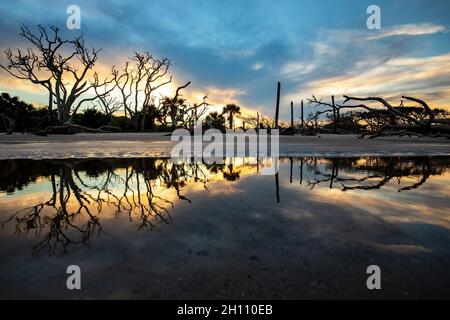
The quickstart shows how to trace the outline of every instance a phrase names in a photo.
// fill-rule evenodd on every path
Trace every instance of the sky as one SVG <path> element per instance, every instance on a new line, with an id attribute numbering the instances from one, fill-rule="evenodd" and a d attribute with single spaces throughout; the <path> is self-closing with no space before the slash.
<path id="1" fill-rule="evenodd" d="M 18 35 L 20 25 L 34 26 L 38 24 L 59 26 L 67 37 L 83 34 L 87 43 L 101 49 L 99 64 L 106 66 L 119 65 L 135 51 L 148 51 L 158 57 L 168 57 L 172 62 L 171 72 L 174 76 L 176 86 L 191 80 L 192 84 L 184 93 L 188 98 L 197 99 L 207 93 L 211 102 L 216 104 L 237 103 L 245 109 L 273 116 L 276 97 L 276 82 L 281 81 L 281 118 L 288 120 L 291 100 L 296 106 L 313 95 L 327 100 L 333 94 L 339 102 L 343 94 L 359 96 L 381 96 L 398 105 L 402 94 L 425 99 L 434 107 L 450 107 L 450 1 L 434 0 L 351 0 L 233 1 L 199 0 L 169 1 L 144 0 L 128 1 L 110 0 L 96 1 L 26 0 L 0 1 L 0 49 L 27 47 Z M 46 93 L 42 89 L 11 78 L 1 70 L 0 91 L 8 91 L 30 103 L 46 103 Z M 75 4 L 81 8 L 81 30 L 66 30 L 67 6 Z M 381 10 L 381 30 L 369 30 L 365 22 L 370 15 L 366 11 L 369 5 L 378 5 Z M 6 58 L 2 55 L 0 60 L 3 64 Z"/>

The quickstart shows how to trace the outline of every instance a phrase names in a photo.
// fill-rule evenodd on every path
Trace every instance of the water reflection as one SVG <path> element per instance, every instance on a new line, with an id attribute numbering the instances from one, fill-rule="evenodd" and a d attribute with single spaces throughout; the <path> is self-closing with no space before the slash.
<path id="1" fill-rule="evenodd" d="M 314 179 L 308 182 L 312 189 L 317 185 L 323 183 L 329 184 L 329 188 L 338 187 L 342 187 L 342 191 L 357 189 L 370 190 L 379 189 L 392 180 L 396 180 L 399 192 L 418 188 L 428 180 L 433 175 L 442 175 L 450 166 L 445 158 L 432 158 L 425 157 L 421 158 L 373 158 L 357 159 L 347 158 L 341 159 L 337 158 L 328 160 L 328 163 L 320 165 L 316 159 L 306 163 L 307 170 L 314 172 Z M 417 178 L 415 183 L 402 183 L 403 178 Z"/>
<path id="2" fill-rule="evenodd" d="M 137 230 L 149 230 L 160 224 L 169 224 L 173 221 L 170 212 L 178 201 L 192 202 L 183 192 L 193 185 L 200 185 L 207 190 L 209 181 L 223 180 L 232 183 L 244 176 L 257 174 L 260 168 L 259 160 L 254 164 L 246 163 L 245 158 L 238 161 L 231 159 L 223 164 L 172 163 L 169 159 L 149 159 L 57 160 L 14 160 L 0 161 L 0 191 L 5 194 L 0 198 L 0 204 L 19 191 L 21 197 L 26 197 L 30 185 L 38 185 L 43 193 L 47 195 L 43 200 L 35 203 L 28 201 L 15 203 L 20 208 L 3 221 L 3 226 L 14 225 L 14 233 L 18 235 L 32 233 L 41 236 L 41 240 L 31 248 L 34 255 L 46 248 L 50 254 L 60 248 L 66 253 L 69 245 L 80 244 L 88 245 L 91 238 L 102 234 L 103 230 L 101 221 L 104 208 L 113 215 L 125 215 L 131 221 L 137 224 Z M 449 158 L 435 157 L 413 158 L 281 158 L 280 172 L 275 175 L 275 198 L 278 204 L 281 201 L 279 175 L 288 174 L 290 184 L 294 183 L 298 175 L 298 183 L 312 189 L 323 187 L 344 191 L 355 190 L 375 191 L 392 182 L 398 192 L 413 191 L 426 183 L 431 176 L 440 176 L 450 169 Z"/>
<path id="3" fill-rule="evenodd" d="M 173 207 L 173 201 L 158 194 L 157 190 L 174 190 L 178 200 L 191 201 L 181 194 L 181 189 L 191 180 L 206 183 L 205 169 L 196 164 L 186 164 L 176 165 L 167 160 L 147 159 L 136 159 L 134 160 L 98 160 L 38 161 L 18 161 L 10 160 L 1 163 L 5 176 L 1 178 L 1 190 L 10 194 L 17 190 L 21 190 L 30 183 L 45 178 L 49 180 L 51 185 L 50 196 L 48 200 L 20 209 L 3 223 L 15 223 L 15 233 L 20 234 L 32 231 L 45 234 L 44 239 L 33 247 L 33 253 L 37 253 L 42 249 L 47 247 L 52 254 L 60 245 L 65 252 L 69 244 L 87 244 L 91 236 L 100 234 L 102 230 L 100 217 L 104 207 L 115 207 L 115 213 L 128 215 L 131 220 L 139 220 L 138 229 L 150 229 L 160 223 L 171 223 L 168 207 Z M 213 170 L 223 170 L 217 167 Z"/>
<path id="4" fill-rule="evenodd" d="M 365 287 L 365 268 L 371 264 L 381 265 L 383 272 L 383 289 L 379 297 L 433 298 L 450 297 L 450 158 L 422 157 L 415 158 L 282 158 L 278 175 L 264 176 L 257 173 L 270 164 L 260 159 L 229 159 L 223 164 L 172 163 L 169 159 L 14 160 L 0 161 L 0 219 L 3 228 L 0 233 L 0 298 L 35 298 L 144 298 L 347 298 L 374 297 Z M 79 264 L 88 280 L 82 292 L 74 293 L 64 289 L 66 267 L 71 264 Z"/>

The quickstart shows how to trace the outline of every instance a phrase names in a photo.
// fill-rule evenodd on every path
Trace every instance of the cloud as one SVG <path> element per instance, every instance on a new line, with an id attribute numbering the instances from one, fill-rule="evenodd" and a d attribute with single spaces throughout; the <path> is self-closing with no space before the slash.
<path id="1" fill-rule="evenodd" d="M 310 45 L 312 55 L 310 57 L 291 60 L 285 63 L 280 69 L 279 75 L 293 84 L 292 89 L 285 93 L 282 102 L 285 106 L 290 102 L 308 98 L 312 95 L 329 98 L 330 95 L 340 95 L 347 94 L 367 96 L 374 95 L 395 99 L 400 98 L 402 94 L 414 95 L 426 99 L 436 107 L 450 107 L 450 70 L 442 67 L 450 64 L 450 53 L 428 56 L 414 56 L 415 44 L 400 37 L 387 38 L 391 35 L 409 35 L 428 34 L 445 30 L 442 26 L 427 24 L 397 26 L 387 29 L 383 35 L 376 38 L 367 36 L 372 31 L 360 30 L 323 30 L 319 33 L 318 40 Z"/>
<path id="2" fill-rule="evenodd" d="M 446 32 L 446 28 L 444 26 L 430 23 L 423 23 L 421 24 L 407 24 L 394 26 L 382 29 L 375 35 L 370 35 L 367 39 L 371 40 L 375 40 L 395 36 L 416 36 L 433 34 L 441 32 Z"/>
<path id="3" fill-rule="evenodd" d="M 354 74 L 344 74 L 322 79 L 318 79 L 310 82 L 299 90 L 288 95 L 287 99 L 302 96 L 310 96 L 312 93 L 320 97 L 328 97 L 333 94 L 339 96 L 346 94 L 360 96 L 382 96 L 391 99 L 399 99 L 404 94 L 421 97 L 428 100 L 434 107 L 450 107 L 450 69 L 441 67 L 445 65 L 450 65 L 450 53 L 432 57 L 412 58 L 397 57 L 389 60 L 372 68 L 360 68 L 358 73 Z"/>
<path id="4" fill-rule="evenodd" d="M 298 100 L 320 92 L 334 91 L 346 85 L 345 90 L 360 87 L 367 91 L 367 83 L 348 80 L 357 79 L 370 83 L 371 90 L 380 90 L 379 95 L 388 92 L 394 94 L 394 85 L 400 85 L 397 91 L 414 89 L 426 96 L 441 101 L 448 99 L 446 75 L 441 74 L 435 79 L 419 80 L 413 85 L 413 71 L 410 67 L 408 83 L 407 69 L 396 72 L 382 69 L 390 61 L 407 62 L 395 59 L 410 57 L 434 57 L 450 52 L 449 38 L 444 26 L 447 22 L 445 14 L 450 5 L 444 2 L 430 6 L 423 0 L 419 0 L 397 12 L 398 6 L 388 1 L 380 4 L 386 17 L 383 22 L 388 21 L 387 14 L 395 17 L 395 25 L 376 31 L 366 29 L 365 23 L 366 13 L 364 4 L 332 1 L 286 1 L 281 5 L 269 2 L 232 0 L 223 2 L 197 1 L 182 6 L 175 0 L 145 2 L 141 0 L 130 3 L 116 0 L 80 2 L 82 13 L 82 31 L 88 44 L 102 49 L 100 60 L 106 64 L 119 64 L 135 50 L 147 50 L 158 57 L 169 57 L 173 63 L 172 71 L 177 84 L 192 80 L 192 86 L 185 91 L 186 95 L 209 92 L 210 99 L 216 99 L 218 103 L 234 102 L 244 107 L 257 106 L 260 111 L 273 114 L 276 81 L 282 81 L 282 105 L 290 105 L 288 99 Z M 25 0 L 18 0 L 1 6 L 0 13 L 4 18 L 0 23 L 0 48 L 19 47 L 25 44 L 17 38 L 18 26 L 23 23 L 30 25 L 55 23 L 64 28 L 67 3 L 55 0 L 30 2 Z M 371 82 L 369 70 L 387 73 L 385 78 L 373 77 L 386 83 Z M 0 84 L 3 88 L 18 87 L 4 79 Z M 288 118 L 288 108 L 282 108 L 280 116 Z M 230 90 L 245 92 L 245 94 L 230 94 Z M 75 33 L 63 30 L 67 35 Z"/>
<path id="5" fill-rule="evenodd" d="M 251 68 L 256 71 L 257 71 L 263 68 L 263 64 L 259 63 L 256 63 L 252 65 Z"/>
<path id="6" fill-rule="evenodd" d="M 246 92 L 240 89 L 236 88 L 221 88 L 212 86 L 208 86 L 210 87 L 200 89 L 198 88 L 192 88 L 184 93 L 184 97 L 193 102 L 201 102 L 204 96 L 207 95 L 208 97 L 208 103 L 212 104 L 213 111 L 221 111 L 223 106 L 230 103 L 241 104 L 239 98 L 246 95 Z"/>
<path id="7" fill-rule="evenodd" d="M 293 78 L 309 74 L 315 70 L 317 66 L 313 63 L 296 62 L 292 62 L 285 65 L 281 68 L 281 75 L 282 75 L 288 78 Z"/>

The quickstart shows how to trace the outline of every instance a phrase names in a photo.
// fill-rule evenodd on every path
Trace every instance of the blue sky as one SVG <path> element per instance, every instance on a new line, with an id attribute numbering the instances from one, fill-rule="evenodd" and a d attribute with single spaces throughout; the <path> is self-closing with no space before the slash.
<path id="1" fill-rule="evenodd" d="M 339 98 L 345 93 L 357 95 L 379 95 L 397 101 L 402 94 L 414 95 L 428 100 L 437 106 L 450 106 L 450 17 L 450 1 L 399 0 L 383 1 L 346 0 L 284 1 L 191 1 L 115 1 L 28 1 L 21 0 L 4 2 L 0 7 L 0 49 L 20 47 L 24 45 L 17 36 L 19 25 L 54 24 L 64 28 L 67 17 L 66 8 L 73 3 L 81 7 L 81 31 L 65 30 L 66 36 L 83 32 L 87 43 L 102 49 L 100 63 L 107 65 L 118 64 L 135 50 L 147 50 L 159 57 L 168 57 L 173 63 L 172 71 L 178 83 L 193 81 L 187 94 L 208 93 L 211 101 L 220 104 L 236 102 L 251 110 L 259 110 L 268 115 L 273 115 L 276 81 L 282 81 L 282 117 L 287 119 L 290 99 L 296 104 L 314 94 L 321 97 L 327 97 L 334 93 Z M 45 102 L 45 93 L 32 92 L 10 81 L 3 72 L 0 89 L 12 92 L 31 102 Z M 366 26 L 367 6 L 375 4 L 381 8 L 381 30 L 368 30 Z"/>

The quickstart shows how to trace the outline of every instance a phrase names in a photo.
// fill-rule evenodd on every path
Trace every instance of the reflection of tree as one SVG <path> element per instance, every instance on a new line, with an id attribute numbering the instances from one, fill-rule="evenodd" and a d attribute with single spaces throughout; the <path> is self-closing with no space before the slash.
<path id="1" fill-rule="evenodd" d="M 46 247 L 51 254 L 60 247 L 66 252 L 69 245 L 78 244 L 88 245 L 91 236 L 102 234 L 101 214 L 105 207 L 113 208 L 116 215 L 124 215 L 137 224 L 138 230 L 150 230 L 160 224 L 170 224 L 172 220 L 169 211 L 175 204 L 165 193 L 171 190 L 177 199 L 190 203 L 192 201 L 186 197 L 184 188 L 191 183 L 201 183 L 206 190 L 210 174 L 222 175 L 227 181 L 234 181 L 240 178 L 240 172 L 234 164 L 216 164 L 174 163 L 167 159 L 152 159 L 123 159 L 43 161 L 12 160 L 0 161 L 0 191 L 13 192 L 44 178 L 49 182 L 50 195 L 47 201 L 17 211 L 4 223 L 15 223 L 15 234 L 24 234 L 33 232 L 38 235 L 44 235 L 43 239 L 33 247 L 33 253 L 37 254 Z M 304 175 L 308 171 L 308 185 L 312 188 L 325 183 L 329 188 L 341 187 L 343 191 L 356 189 L 367 190 L 379 189 L 393 181 L 398 182 L 398 192 L 415 189 L 426 183 L 432 175 L 439 175 L 449 168 L 448 158 L 432 157 L 414 158 L 339 158 L 321 159 L 313 158 L 289 159 L 289 181 L 293 179 L 294 162 L 298 163 L 301 183 Z M 277 201 L 280 202 L 280 191 L 277 173 L 275 180 Z M 415 178 L 416 182 L 411 182 L 411 178 Z"/>
<path id="2" fill-rule="evenodd" d="M 51 174 L 50 178 L 52 189 L 52 196 L 48 201 L 26 208 L 19 210 L 9 218 L 6 222 L 15 221 L 16 225 L 15 230 L 16 234 L 28 233 L 34 230 L 38 235 L 45 230 L 46 235 L 38 244 L 33 247 L 33 253 L 37 254 L 43 248 L 48 247 L 50 253 L 53 253 L 60 244 L 65 252 L 69 244 L 73 244 L 80 243 L 87 244 L 91 235 L 101 232 L 101 225 L 97 216 L 93 214 L 88 206 L 90 203 L 87 196 L 74 182 L 71 169 L 67 167 L 62 167 L 59 171 L 59 182 L 57 183 L 56 174 Z M 80 223 L 80 218 L 84 214 L 88 217 L 84 223 Z M 77 204 L 74 209 L 70 209 L 73 198 Z"/>
<path id="3" fill-rule="evenodd" d="M 340 159 L 340 158 L 327 159 L 325 163 L 320 163 L 315 159 L 310 159 L 305 162 L 306 169 L 314 174 L 314 179 L 308 182 L 312 189 L 317 185 L 324 183 L 329 183 L 329 188 L 333 188 L 335 183 L 339 183 L 343 191 L 358 189 L 365 190 L 370 190 L 379 189 L 384 186 L 389 182 L 395 179 L 399 186 L 398 191 L 403 191 L 416 189 L 425 183 L 431 175 L 441 175 L 448 166 L 444 161 L 440 162 L 439 158 L 422 157 L 420 158 L 369 158 L 365 159 L 351 158 Z M 402 186 L 402 181 L 406 178 L 416 178 L 417 182 Z"/>
<path id="4" fill-rule="evenodd" d="M 206 189 L 207 175 L 204 166 L 196 164 L 174 164 L 167 159 L 163 160 L 153 159 L 130 159 L 116 160 L 111 159 L 107 160 L 47 161 L 52 164 L 42 168 L 41 176 L 48 177 L 51 185 L 51 196 L 49 200 L 18 211 L 3 223 L 15 222 L 15 234 L 29 233 L 33 231 L 37 234 L 45 234 L 44 238 L 33 248 L 33 253 L 38 254 L 43 248 L 48 248 L 49 253 L 54 253 L 59 245 L 65 253 L 69 244 L 82 244 L 87 245 L 91 236 L 103 232 L 99 217 L 104 207 L 114 207 L 116 214 L 125 214 L 129 216 L 130 221 L 138 221 L 138 229 L 150 229 L 161 223 L 171 224 L 171 218 L 167 207 L 173 207 L 173 202 L 157 194 L 157 190 L 173 189 L 180 200 L 191 201 L 182 194 L 182 188 L 186 186 L 189 181 L 202 182 Z M 21 176 L 28 173 L 23 167 L 27 166 L 27 162 L 14 166 L 9 162 L 8 167 L 16 168 L 10 174 Z M 11 192 L 17 187 L 21 187 L 26 179 L 22 177 L 14 180 L 6 189 Z"/>
<path id="5" fill-rule="evenodd" d="M 224 170 L 222 170 L 223 177 L 228 181 L 235 181 L 239 179 L 240 177 L 240 171 L 236 171 L 233 165 L 234 164 L 228 164 L 228 166 L 224 167 Z"/>

